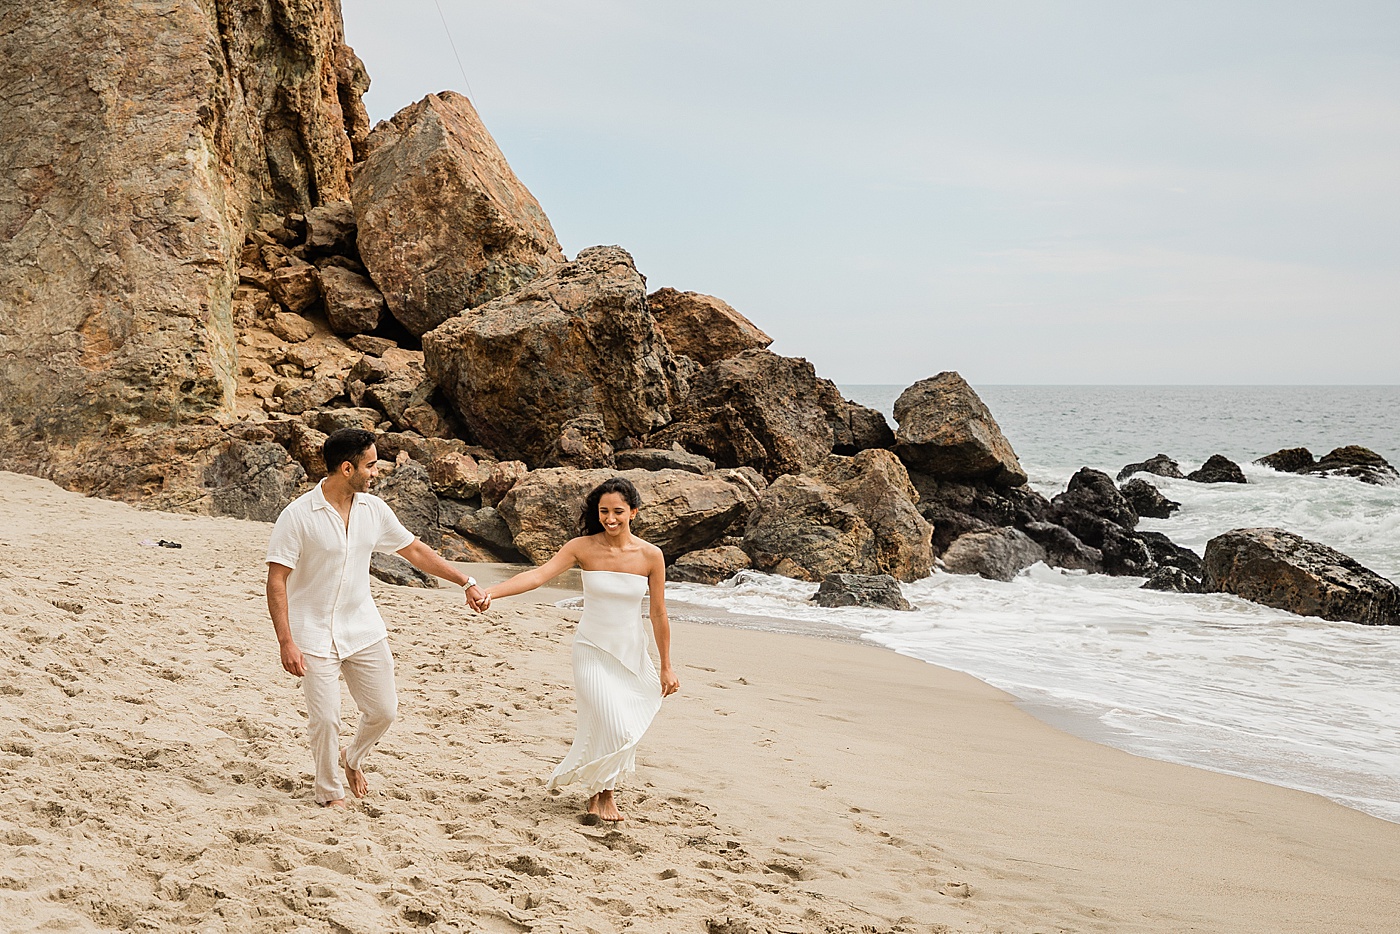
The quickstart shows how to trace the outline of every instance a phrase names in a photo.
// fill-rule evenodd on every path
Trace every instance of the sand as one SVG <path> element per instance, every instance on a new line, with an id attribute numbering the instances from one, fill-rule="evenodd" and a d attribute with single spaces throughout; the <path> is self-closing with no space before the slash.
<path id="1" fill-rule="evenodd" d="M 265 524 L 155 513 L 71 494 L 33 478 L 0 472 L 0 931 L 112 930 L 218 932 L 900 932 L 1380 932 L 1400 929 L 1400 827 L 1303 793 L 1132 756 L 1053 730 L 977 680 L 871 647 L 798 636 L 678 623 L 674 646 L 683 693 L 667 701 L 618 800 L 630 819 L 619 829 L 581 826 L 578 795 L 545 793 L 543 782 L 570 742 L 569 637 L 578 612 L 553 607 L 562 590 L 502 601 L 484 618 L 468 612 L 457 589 L 417 590 L 375 584 L 398 660 L 401 718 L 369 762 L 370 795 L 345 813 L 313 805 L 299 682 L 280 670 L 263 597 Z M 500 578 L 508 568 L 476 567 L 477 577 Z M 140 545 L 159 538 L 182 543 L 180 550 Z"/>

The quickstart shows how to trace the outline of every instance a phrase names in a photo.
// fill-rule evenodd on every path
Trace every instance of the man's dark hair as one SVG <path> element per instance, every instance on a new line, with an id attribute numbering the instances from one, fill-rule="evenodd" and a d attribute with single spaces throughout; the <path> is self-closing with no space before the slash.
<path id="1" fill-rule="evenodd" d="M 364 429 L 344 428 L 331 433 L 324 442 L 322 452 L 327 472 L 332 474 L 337 472 L 340 465 L 346 462 L 355 465 L 363 454 L 376 443 L 375 433 Z"/>

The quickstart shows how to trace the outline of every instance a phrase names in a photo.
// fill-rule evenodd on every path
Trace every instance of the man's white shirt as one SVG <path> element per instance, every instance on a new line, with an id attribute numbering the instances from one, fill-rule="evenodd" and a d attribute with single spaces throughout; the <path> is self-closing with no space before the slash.
<path id="1" fill-rule="evenodd" d="M 291 637 L 304 654 L 322 657 L 347 657 L 387 637 L 387 629 L 371 596 L 368 566 L 372 551 L 395 553 L 416 540 L 381 499 L 368 493 L 355 493 L 347 528 L 336 508 L 327 501 L 319 484 L 283 509 L 272 531 L 265 561 L 293 568 L 286 583 Z"/>

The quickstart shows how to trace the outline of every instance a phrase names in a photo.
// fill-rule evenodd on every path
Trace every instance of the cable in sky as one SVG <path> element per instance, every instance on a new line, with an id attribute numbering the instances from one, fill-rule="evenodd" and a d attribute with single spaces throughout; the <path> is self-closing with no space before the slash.
<path id="1" fill-rule="evenodd" d="M 478 103 L 475 95 L 472 90 L 454 40 L 451 35 L 449 26 L 439 0 L 433 0 L 444 25 L 444 30 L 459 66 L 468 94 L 474 105 Z"/>

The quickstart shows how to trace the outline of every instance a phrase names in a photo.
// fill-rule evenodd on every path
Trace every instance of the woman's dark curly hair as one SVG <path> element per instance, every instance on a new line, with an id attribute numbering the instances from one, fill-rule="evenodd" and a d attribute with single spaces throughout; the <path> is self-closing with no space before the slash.
<path id="1" fill-rule="evenodd" d="M 641 498 L 635 486 L 627 478 L 615 477 L 604 482 L 592 490 L 586 497 L 578 525 L 578 535 L 585 536 L 603 532 L 603 527 L 598 515 L 599 504 L 602 496 L 611 493 L 618 493 L 632 509 L 638 509 L 641 504 Z"/>

